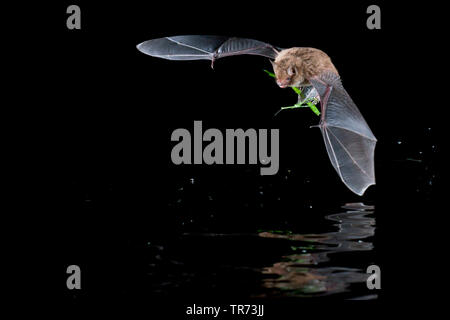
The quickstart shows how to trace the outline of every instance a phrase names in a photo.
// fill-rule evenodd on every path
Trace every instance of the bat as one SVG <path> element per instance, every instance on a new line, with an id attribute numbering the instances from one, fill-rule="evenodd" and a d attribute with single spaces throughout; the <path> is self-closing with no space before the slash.
<path id="1" fill-rule="evenodd" d="M 377 140 L 362 115 L 349 95 L 343 87 L 339 74 L 328 55 L 319 49 L 302 47 L 296 47 L 285 49 L 279 48 L 257 40 L 208 35 L 187 35 L 161 38 L 149 40 L 136 45 L 139 51 L 151 56 L 172 60 L 211 60 L 211 68 L 217 59 L 229 56 L 246 54 L 263 56 L 269 58 L 273 67 L 277 85 L 282 88 L 290 87 L 299 88 L 308 92 L 308 97 L 315 97 L 320 101 L 321 117 L 318 126 L 322 134 L 327 152 L 332 165 L 345 185 L 356 194 L 362 196 L 368 187 L 375 184 L 374 159 L 374 153 Z"/>

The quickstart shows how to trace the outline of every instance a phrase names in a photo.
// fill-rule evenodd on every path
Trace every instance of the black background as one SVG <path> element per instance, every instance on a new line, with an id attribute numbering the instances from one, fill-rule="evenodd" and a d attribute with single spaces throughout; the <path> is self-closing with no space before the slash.
<path id="1" fill-rule="evenodd" d="M 376 262 L 383 269 L 383 288 L 378 302 L 394 301 L 398 294 L 412 297 L 410 278 L 403 275 L 428 263 L 415 256 L 428 245 L 419 238 L 425 227 L 416 223 L 433 211 L 430 206 L 436 198 L 435 187 L 439 174 L 436 163 L 439 150 L 436 113 L 429 111 L 418 93 L 428 70 L 425 48 L 428 43 L 422 18 L 429 16 L 426 12 L 416 15 L 422 8 L 376 1 L 382 11 L 382 30 L 367 30 L 366 25 L 368 1 L 339 3 L 311 2 L 289 2 L 249 4 L 213 3 L 197 4 L 109 2 L 64 2 L 39 7 L 43 15 L 32 21 L 35 27 L 23 41 L 27 42 L 21 53 L 28 57 L 16 81 L 32 85 L 29 90 L 16 95 L 19 112 L 25 115 L 20 132 L 30 149 L 21 165 L 34 174 L 31 182 L 22 183 L 34 197 L 29 202 L 36 212 L 19 213 L 33 229 L 32 251 L 42 257 L 40 261 L 46 270 L 45 289 L 71 309 L 85 305 L 149 303 L 146 297 L 158 301 L 144 286 L 129 289 L 126 284 L 139 264 L 132 249 L 148 241 L 171 238 L 182 232 L 250 232 L 273 221 L 274 211 L 280 221 L 285 216 L 301 225 L 316 222 L 314 213 L 348 202 L 362 202 L 375 205 L 377 212 Z M 177 34 L 215 34 L 254 38 L 280 47 L 305 46 L 320 48 L 329 55 L 340 73 L 345 87 L 360 109 L 378 140 L 376 151 L 377 185 L 360 198 L 345 188 L 330 165 L 318 129 L 310 129 L 319 119 L 308 109 L 285 111 L 273 118 L 279 107 L 293 104 L 297 97 L 289 90 L 281 90 L 262 70 L 272 68 L 266 58 L 249 56 L 232 57 L 217 61 L 213 71 L 208 61 L 174 62 L 151 58 L 137 51 L 135 46 L 144 40 Z M 192 130 L 194 120 L 203 120 L 203 128 L 280 128 L 280 172 L 274 177 L 260 177 L 258 166 L 173 166 L 170 161 L 170 132 L 180 127 Z M 259 185 L 279 184 L 293 170 L 294 180 L 271 192 L 287 199 L 280 204 L 267 200 L 265 210 L 243 204 L 263 201 L 256 196 Z M 71 264 L 81 265 L 85 286 L 81 293 L 69 292 L 65 286 L 65 268 Z M 82 12 L 82 30 L 67 30 L 65 9 L 71 4 L 79 4 Z M 162 301 L 176 309 L 186 302 L 182 297 L 167 297 Z M 177 192 L 182 186 L 185 190 L 182 209 L 175 205 L 180 196 Z M 217 198 L 212 206 L 205 201 L 205 189 Z M 428 21 L 427 30 L 440 31 Z M 212 209 L 217 218 L 208 219 Z M 153 301 L 151 308 L 162 306 Z M 193 177 L 195 187 L 188 187 Z"/>

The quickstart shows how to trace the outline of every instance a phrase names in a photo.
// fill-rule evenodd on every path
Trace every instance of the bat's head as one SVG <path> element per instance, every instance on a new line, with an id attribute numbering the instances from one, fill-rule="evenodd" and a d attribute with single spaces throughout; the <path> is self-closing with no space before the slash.
<path id="1" fill-rule="evenodd" d="M 276 77 L 276 81 L 279 87 L 283 88 L 291 86 L 299 87 L 302 82 L 304 82 L 304 78 L 299 67 L 298 58 L 293 56 L 287 52 L 289 54 L 285 54 L 286 49 L 280 52 L 275 61 L 271 61 L 274 71 Z"/>

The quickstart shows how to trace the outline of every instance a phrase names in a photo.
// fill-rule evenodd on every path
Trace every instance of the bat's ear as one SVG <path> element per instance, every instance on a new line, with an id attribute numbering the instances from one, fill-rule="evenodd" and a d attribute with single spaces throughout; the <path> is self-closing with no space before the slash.
<path id="1" fill-rule="evenodd" d="M 275 68 L 276 63 L 275 62 L 275 61 L 269 59 L 270 63 L 271 63 L 273 68 Z"/>
<path id="2" fill-rule="evenodd" d="M 296 72 L 296 70 L 294 66 L 290 66 L 288 69 L 288 75 L 291 76 L 295 74 Z"/>

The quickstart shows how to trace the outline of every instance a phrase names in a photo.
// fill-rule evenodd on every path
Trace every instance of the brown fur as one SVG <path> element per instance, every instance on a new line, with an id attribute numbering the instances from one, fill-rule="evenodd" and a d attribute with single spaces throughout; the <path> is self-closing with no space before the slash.
<path id="1" fill-rule="evenodd" d="M 295 48 L 286 49 L 281 51 L 276 58 L 273 64 L 275 74 L 278 82 L 283 83 L 283 85 L 299 87 L 300 86 L 309 85 L 309 79 L 325 71 L 330 71 L 338 73 L 329 56 L 319 49 L 312 48 L 294 47 Z M 291 66 L 295 68 L 295 74 L 291 76 L 288 74 L 288 70 Z"/>

